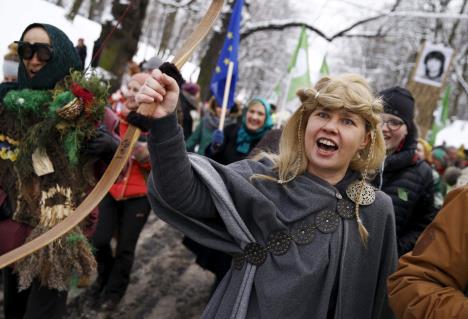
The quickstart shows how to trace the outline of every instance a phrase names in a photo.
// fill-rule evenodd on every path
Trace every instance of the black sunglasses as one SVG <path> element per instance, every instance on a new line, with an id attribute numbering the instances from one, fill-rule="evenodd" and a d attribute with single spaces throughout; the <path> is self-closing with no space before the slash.
<path id="1" fill-rule="evenodd" d="M 43 62 L 47 62 L 51 60 L 53 56 L 53 48 L 47 44 L 41 43 L 36 43 L 32 44 L 28 42 L 20 41 L 15 41 L 18 45 L 18 55 L 23 59 L 28 60 L 32 59 L 35 53 L 37 54 L 37 58 Z"/>

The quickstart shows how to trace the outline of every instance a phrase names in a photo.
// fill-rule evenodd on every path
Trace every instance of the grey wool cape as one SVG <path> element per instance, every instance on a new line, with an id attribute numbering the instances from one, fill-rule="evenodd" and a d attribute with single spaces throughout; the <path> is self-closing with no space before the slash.
<path id="1" fill-rule="evenodd" d="M 255 263 L 244 261 L 239 267 L 232 267 L 218 287 L 203 314 L 203 318 L 370 318 L 393 318 L 386 302 L 386 279 L 395 269 L 397 260 L 395 226 L 391 199 L 381 191 L 376 191 L 376 199 L 371 205 L 360 207 L 362 221 L 369 233 L 367 249 L 360 240 L 356 219 L 338 218 L 336 230 L 328 233 L 315 230 L 305 243 L 292 235 L 317 223 L 317 215 L 325 210 L 335 211 L 339 199 L 346 196 L 345 187 L 359 176 L 350 170 L 341 182 L 334 186 L 306 172 L 285 185 L 262 179 L 249 180 L 253 174 L 273 175 L 270 162 L 245 160 L 224 166 L 194 154 L 186 155 L 182 131 L 178 126 L 175 114 L 156 120 L 152 128 L 148 144 L 151 153 L 152 167 L 148 190 L 153 209 L 159 217 L 203 245 L 235 255 L 243 253 L 248 244 L 254 243 L 269 248 Z M 277 234 L 287 234 L 291 240 L 283 239 L 283 249 L 276 250 L 271 244 Z"/>

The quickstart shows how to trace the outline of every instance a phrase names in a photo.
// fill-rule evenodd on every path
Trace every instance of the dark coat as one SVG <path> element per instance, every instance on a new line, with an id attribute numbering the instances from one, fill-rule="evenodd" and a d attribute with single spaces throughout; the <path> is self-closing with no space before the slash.
<path id="1" fill-rule="evenodd" d="M 222 164 L 225 165 L 242 160 L 246 158 L 248 154 L 244 154 L 237 151 L 237 134 L 241 126 L 241 122 L 230 124 L 224 128 L 224 141 L 221 147 L 214 153 L 211 149 L 209 145 L 205 151 L 205 155 Z M 252 141 L 249 152 L 254 148 L 261 139 Z"/>
<path id="2" fill-rule="evenodd" d="M 398 247 L 398 252 L 400 256 L 413 249 L 417 239 L 422 232 L 433 219 L 437 212 L 434 203 L 434 182 L 431 167 L 424 161 L 416 160 L 415 156 L 416 140 L 416 133 L 415 129 L 410 129 L 405 142 L 401 150 L 390 155 L 386 158 L 383 172 L 374 180 L 374 184 L 391 197 L 394 206 Z"/>
<path id="3" fill-rule="evenodd" d="M 262 152 L 267 152 L 277 154 L 279 153 L 279 144 L 282 132 L 282 128 L 278 129 L 273 129 L 268 132 L 264 135 L 260 141 L 251 151 L 249 155 L 250 158 Z"/>
<path id="4" fill-rule="evenodd" d="M 85 63 L 87 55 L 87 49 L 86 45 L 82 45 L 84 46 L 76 46 L 75 49 L 80 58 L 83 68 L 85 65 Z"/>

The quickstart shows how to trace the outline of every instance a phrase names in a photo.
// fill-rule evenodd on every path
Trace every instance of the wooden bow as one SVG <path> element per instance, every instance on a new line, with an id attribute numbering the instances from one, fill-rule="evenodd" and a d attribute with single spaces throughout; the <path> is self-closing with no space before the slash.
<path id="1" fill-rule="evenodd" d="M 140 134 L 140 130 L 134 126 L 130 126 L 127 131 L 116 152 L 111 162 L 101 178 L 92 191 L 84 200 L 75 211 L 47 232 L 17 248 L 1 256 L 0 257 L 0 269 L 5 267 L 29 255 L 62 236 L 71 230 L 87 216 L 99 203 L 104 197 L 117 178 L 127 162 L 138 139 Z M 206 14 L 184 44 L 178 51 L 172 62 L 180 69 L 195 49 L 207 34 L 211 28 L 219 14 L 223 5 L 223 0 L 213 0 Z M 153 105 L 149 104 L 142 104 L 139 108 L 139 112 L 145 115 L 149 115 L 153 113 Z"/>

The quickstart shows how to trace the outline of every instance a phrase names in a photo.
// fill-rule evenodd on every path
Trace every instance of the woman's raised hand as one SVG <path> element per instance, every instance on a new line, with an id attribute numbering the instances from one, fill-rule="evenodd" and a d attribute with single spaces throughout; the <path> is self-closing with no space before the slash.
<path id="1" fill-rule="evenodd" d="M 151 74 L 151 77 L 145 81 L 145 83 L 135 97 L 136 101 L 140 106 L 137 112 L 154 118 L 160 118 L 168 115 L 174 112 L 177 105 L 179 93 L 179 88 L 177 82 L 171 77 L 163 73 L 158 69 L 154 69 Z M 154 110 L 148 113 L 146 112 L 145 103 L 154 106 Z"/>

